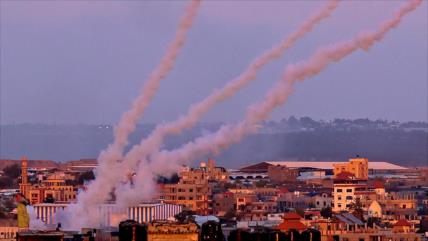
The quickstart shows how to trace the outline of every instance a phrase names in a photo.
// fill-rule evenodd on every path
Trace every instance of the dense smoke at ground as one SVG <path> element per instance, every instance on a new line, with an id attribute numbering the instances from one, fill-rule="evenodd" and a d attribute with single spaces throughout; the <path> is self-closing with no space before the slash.
<path id="1" fill-rule="evenodd" d="M 71 227 L 87 226 L 95 226 L 99 220 L 96 214 L 96 206 L 106 201 L 109 197 L 111 190 L 111 185 L 105 185 L 117 180 L 121 173 L 116 174 L 111 170 L 122 157 L 124 149 L 128 143 L 128 138 L 131 133 L 135 131 L 137 123 L 155 95 L 160 85 L 160 81 L 164 79 L 174 66 L 175 61 L 186 39 L 186 35 L 192 25 L 199 8 L 201 0 L 191 0 L 186 10 L 183 18 L 179 22 L 177 31 L 173 40 L 168 47 L 166 52 L 156 69 L 152 72 L 148 79 L 144 84 L 140 93 L 134 101 L 130 110 L 126 111 L 121 118 L 114 130 L 114 140 L 112 144 L 107 147 L 107 149 L 101 152 L 98 158 L 99 166 L 95 169 L 96 180 L 88 185 L 87 191 L 83 192 L 78 195 L 78 202 L 70 206 L 68 209 L 70 217 L 66 217 L 70 220 L 63 220 L 64 223 L 71 220 L 75 223 L 70 223 Z"/>
<path id="2" fill-rule="evenodd" d="M 181 116 L 177 121 L 157 126 L 150 134 L 124 156 L 123 153 L 129 141 L 129 135 L 136 130 L 137 123 L 159 88 L 160 82 L 172 68 L 175 60 L 183 45 L 187 32 L 191 26 L 200 4 L 200 0 L 192 0 L 185 14 L 179 25 L 175 38 L 169 47 L 165 56 L 158 67 L 144 84 L 141 93 L 134 102 L 131 109 L 123 115 L 119 123 L 114 130 L 114 138 L 113 143 L 99 155 L 99 166 L 96 170 L 96 179 L 87 186 L 87 190 L 80 192 L 77 198 L 77 203 L 69 205 L 65 211 L 58 213 L 57 220 L 63 224 L 66 229 L 79 229 L 83 227 L 96 227 L 100 225 L 101 215 L 98 211 L 99 205 L 107 201 L 112 193 L 116 194 L 117 205 L 124 207 L 137 204 L 153 197 L 156 193 L 156 180 L 159 175 L 167 176 L 178 171 L 184 165 L 188 165 L 197 159 L 209 156 L 217 156 L 232 145 L 240 142 L 246 135 L 255 135 L 260 131 L 262 122 L 268 119 L 275 108 L 285 104 L 294 90 L 295 84 L 320 73 L 332 63 L 340 61 L 352 53 L 358 50 L 368 51 L 375 43 L 380 42 L 388 31 L 396 27 L 405 15 L 412 11 L 420 4 L 422 0 L 412 0 L 397 11 L 390 20 L 383 22 L 376 31 L 368 31 L 362 32 L 349 41 L 341 42 L 317 49 L 314 54 L 305 61 L 287 65 L 281 78 L 266 94 L 263 100 L 247 107 L 245 116 L 240 122 L 224 124 L 215 132 L 200 136 L 173 150 L 160 150 L 163 146 L 165 136 L 172 134 L 179 134 L 184 130 L 195 125 L 206 112 L 216 104 L 233 95 L 241 88 L 255 78 L 258 70 L 272 60 L 279 58 L 285 50 L 322 20 L 330 15 L 337 6 L 338 0 L 330 1 L 323 9 L 301 25 L 299 29 L 283 42 L 254 61 L 250 65 L 243 73 L 226 85 L 223 89 L 215 91 L 211 96 L 189 108 L 187 115 Z M 39 225 L 33 223 L 33 228 Z M 134 170 L 136 175 L 132 176 Z"/>
<path id="3" fill-rule="evenodd" d="M 245 119 L 236 124 L 228 124 L 224 125 L 215 133 L 197 138 L 195 141 L 187 143 L 180 148 L 170 151 L 162 151 L 151 156 L 151 162 L 141 166 L 137 173 L 135 188 L 139 190 L 146 185 L 146 182 L 153 178 L 153 174 L 169 175 L 177 171 L 183 165 L 187 165 L 194 160 L 208 154 L 216 155 L 231 145 L 240 141 L 246 135 L 257 132 L 258 128 L 257 124 L 269 118 L 272 111 L 277 107 L 284 104 L 293 92 L 294 84 L 305 79 L 318 74 L 332 63 L 337 62 L 355 51 L 359 49 L 367 51 L 377 42 L 381 41 L 387 32 L 397 26 L 400 22 L 403 16 L 415 9 L 422 1 L 411 1 L 394 14 L 393 18 L 380 24 L 378 30 L 374 32 L 368 31 L 362 32 L 353 39 L 349 41 L 339 43 L 318 49 L 308 60 L 294 64 L 288 65 L 285 69 L 283 76 L 276 84 L 266 95 L 264 100 L 258 103 L 252 105 L 247 108 Z M 132 189 L 126 191 L 130 196 L 134 196 L 130 199 L 137 202 L 145 199 L 134 200 L 138 197 Z M 126 193 L 120 191 L 120 196 L 126 196 Z M 149 176 L 146 172 L 150 172 Z"/>
<path id="4" fill-rule="evenodd" d="M 32 206 L 27 206 L 27 211 L 30 219 L 29 228 L 31 230 L 46 230 L 47 228 L 46 224 L 41 220 L 37 218 L 37 214 L 35 210 Z"/>
<path id="5" fill-rule="evenodd" d="M 128 184 L 120 185 L 116 188 L 118 195 L 117 203 L 124 206 L 135 205 L 142 199 L 136 196 L 148 198 L 153 191 L 152 185 L 147 185 L 156 177 L 151 175 L 151 171 L 146 170 L 146 156 L 154 152 L 157 152 L 163 143 L 164 137 L 169 134 L 179 134 L 185 129 L 192 127 L 202 118 L 205 113 L 218 103 L 229 97 L 233 96 L 240 89 L 256 78 L 258 71 L 264 66 L 273 60 L 277 59 L 300 38 L 313 29 L 313 27 L 329 16 L 337 7 L 340 1 L 336 0 L 331 0 L 324 7 L 309 17 L 308 20 L 304 21 L 297 30 L 283 39 L 283 41 L 273 47 L 251 62 L 249 66 L 236 78 L 227 83 L 222 89 L 215 91 L 202 101 L 192 105 L 185 116 L 182 116 L 175 121 L 157 126 L 153 132 L 146 138 L 143 138 L 140 145 L 134 146 L 126 155 L 119 170 L 123 172 L 122 176 L 132 172 L 136 169 L 139 175 L 136 176 L 136 188 L 146 191 L 137 192 L 127 191 L 130 187 Z M 126 180 L 121 181 L 126 183 Z"/>

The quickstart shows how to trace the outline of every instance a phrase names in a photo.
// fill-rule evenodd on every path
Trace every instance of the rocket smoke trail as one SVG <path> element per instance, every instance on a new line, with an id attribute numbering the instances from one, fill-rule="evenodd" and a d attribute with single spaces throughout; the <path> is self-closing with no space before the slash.
<path id="1" fill-rule="evenodd" d="M 78 209 L 86 214 L 82 216 L 90 216 L 88 212 L 91 208 L 87 206 L 91 204 L 103 203 L 107 199 L 111 189 L 103 185 L 110 177 L 112 171 L 111 167 L 115 165 L 117 161 L 122 159 L 124 149 L 128 143 L 128 137 L 136 128 L 137 123 L 158 90 L 161 82 L 172 69 L 177 57 L 185 42 L 187 34 L 192 25 L 200 6 L 201 0 L 191 0 L 185 11 L 184 15 L 180 20 L 173 40 L 169 45 L 165 54 L 156 68 L 151 74 L 141 89 L 140 93 L 134 101 L 130 110 L 124 113 L 114 130 L 114 142 L 101 152 L 98 158 L 99 166 L 96 170 L 95 174 L 98 181 L 90 184 L 87 191 L 79 194 L 75 212 L 80 214 Z M 74 221 L 82 222 L 82 219 L 77 219 Z M 81 223 L 78 225 L 83 225 L 86 223 Z M 86 210 L 81 209 L 84 207 Z"/>
<path id="2" fill-rule="evenodd" d="M 153 152 L 157 152 L 161 146 L 166 135 L 173 134 L 178 134 L 182 131 L 195 125 L 205 113 L 218 103 L 233 95 L 243 87 L 255 79 L 258 71 L 267 64 L 272 61 L 281 57 L 287 49 L 289 49 L 295 42 L 301 38 L 323 20 L 329 17 L 339 4 L 339 0 L 331 0 L 322 8 L 310 16 L 307 20 L 302 23 L 298 29 L 286 37 L 279 43 L 264 53 L 259 57 L 253 60 L 245 70 L 238 76 L 229 82 L 221 89 L 217 90 L 200 102 L 192 105 L 185 116 L 182 116 L 175 121 L 167 123 L 162 125 L 158 125 L 155 129 L 146 139 L 142 139 L 140 145 L 135 145 L 127 154 L 122 162 L 123 167 L 117 169 L 123 172 L 122 177 L 126 176 L 126 172 L 131 172 L 138 164 L 139 161 L 148 155 Z M 125 199 L 126 195 L 117 195 Z M 122 203 L 119 198 L 118 203 Z"/>
<path id="3" fill-rule="evenodd" d="M 182 146 L 181 148 L 170 151 L 164 151 L 157 153 L 152 156 L 152 162 L 146 164 L 146 166 L 141 166 L 138 175 L 140 175 L 140 171 L 149 177 L 138 179 L 135 184 L 135 189 L 140 190 L 142 187 L 147 188 L 147 184 L 148 178 L 153 178 L 155 174 L 167 174 L 179 170 L 180 166 L 188 163 L 196 158 L 212 153 L 215 154 L 234 143 L 239 142 L 245 135 L 257 132 L 257 124 L 269 117 L 271 112 L 277 107 L 284 104 L 292 93 L 294 84 L 305 79 L 318 74 L 333 62 L 338 62 L 350 54 L 359 49 L 367 51 L 377 42 L 380 42 L 388 31 L 397 26 L 405 15 L 416 9 L 423 0 L 412 0 L 397 11 L 391 19 L 382 23 L 376 32 L 362 32 L 350 41 L 342 42 L 319 49 L 306 61 L 291 65 L 286 66 L 283 76 L 276 84 L 266 95 L 263 101 L 252 105 L 247 108 L 245 119 L 235 124 L 224 125 L 215 133 L 198 138 L 194 141 Z M 129 192 L 130 196 L 128 199 L 139 198 L 135 192 Z"/>

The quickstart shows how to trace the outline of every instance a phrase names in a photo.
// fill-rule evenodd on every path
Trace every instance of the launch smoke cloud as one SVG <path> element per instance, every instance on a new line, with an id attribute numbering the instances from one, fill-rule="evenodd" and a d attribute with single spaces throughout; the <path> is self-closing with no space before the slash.
<path id="1" fill-rule="evenodd" d="M 174 150 L 158 151 L 166 135 L 179 133 L 183 130 L 192 126 L 215 104 L 233 95 L 248 82 L 255 78 L 258 70 L 268 62 L 280 57 L 284 51 L 307 32 L 311 30 L 316 23 L 329 16 L 336 6 L 337 2 L 333 1 L 325 9 L 325 15 L 315 15 L 302 25 L 300 29 L 284 42 L 280 51 L 267 52 L 258 59 L 252 62 L 249 68 L 234 80 L 228 83 L 222 90 L 218 90 L 201 102 L 191 106 L 186 116 L 180 117 L 177 121 L 158 126 L 147 139 L 143 140 L 139 146 L 135 146 L 125 157 L 121 163 L 116 160 L 122 160 L 122 152 L 127 143 L 127 136 L 134 130 L 138 117 L 132 114 L 142 113 L 149 103 L 149 97 L 141 97 L 141 105 L 129 114 L 125 114 L 120 123 L 127 123 L 131 126 L 123 125 L 123 132 L 118 133 L 116 128 L 115 136 L 117 140 L 104 152 L 99 156 L 109 161 L 100 163 L 100 167 L 97 171 L 97 179 L 89 186 L 87 191 L 79 195 L 78 203 L 74 205 L 69 209 L 71 217 L 66 217 L 72 227 L 95 226 L 99 223 L 99 216 L 90 214 L 92 209 L 107 199 L 112 188 L 116 187 L 116 192 L 119 204 L 124 205 L 136 204 L 153 193 L 155 185 L 154 178 L 159 174 L 169 174 L 178 170 L 184 164 L 188 164 L 196 158 L 211 154 L 218 153 L 232 144 L 238 142 L 246 135 L 257 132 L 257 124 L 264 120 L 268 119 L 272 111 L 277 107 L 284 104 L 292 93 L 295 84 L 319 73 L 332 63 L 339 61 L 358 49 L 368 51 L 374 43 L 381 41 L 387 32 L 398 25 L 403 17 L 414 9 L 420 4 L 422 0 L 415 0 L 409 2 L 397 11 L 391 19 L 382 23 L 376 31 L 360 33 L 352 40 L 331 45 L 318 49 L 308 60 L 287 66 L 281 78 L 266 95 L 263 100 L 248 107 L 244 119 L 238 123 L 224 125 L 215 133 L 203 136 Z M 125 174 L 135 169 L 137 170 L 133 185 L 129 184 Z M 158 82 L 147 89 L 156 91 L 159 86 Z"/>
<path id="2" fill-rule="evenodd" d="M 114 142 L 101 152 L 98 158 L 99 165 L 95 171 L 97 181 L 91 183 L 87 188 L 87 192 L 81 192 L 78 196 L 78 203 L 69 207 L 70 215 L 76 216 L 71 219 L 76 223 L 69 225 L 76 225 L 80 226 L 84 225 L 91 226 L 96 225 L 96 214 L 91 214 L 92 210 L 96 209 L 94 205 L 97 205 L 106 201 L 109 197 L 111 190 L 110 186 L 104 184 L 117 179 L 111 169 L 117 162 L 123 158 L 124 149 L 128 143 L 128 137 L 136 129 L 136 125 L 158 90 L 161 82 L 172 69 L 179 54 L 185 42 L 187 34 L 193 24 L 202 0 L 191 0 L 185 11 L 184 15 L 179 22 L 176 34 L 167 49 L 165 54 L 156 68 L 150 75 L 148 79 L 144 84 L 139 94 L 132 104 L 131 109 L 124 113 L 114 130 Z M 88 216 L 87 221 L 83 218 Z"/>
<path id="3" fill-rule="evenodd" d="M 398 10 L 391 19 L 380 24 L 380 27 L 374 32 L 366 31 L 359 34 L 352 40 L 331 45 L 318 49 L 308 60 L 286 66 L 282 77 L 265 96 L 264 100 L 248 107 L 246 113 L 244 120 L 233 125 L 231 124 L 224 125 L 215 133 L 198 138 L 194 141 L 190 142 L 175 150 L 169 151 L 164 150 L 151 156 L 152 161 L 140 166 L 137 176 L 134 190 L 143 190 L 147 189 L 147 184 L 151 182 L 150 178 L 154 178 L 158 174 L 167 175 L 177 171 L 183 164 L 188 164 L 195 159 L 210 154 L 217 154 L 234 143 L 238 142 L 246 135 L 257 132 L 257 124 L 264 120 L 268 119 L 272 111 L 277 107 L 284 104 L 292 93 L 294 84 L 301 81 L 318 74 L 332 63 L 337 62 L 359 49 L 367 51 L 377 42 L 381 41 L 387 32 L 398 25 L 404 16 L 416 8 L 422 0 L 411 1 Z M 128 188 L 126 193 L 119 189 L 121 199 L 136 201 L 142 201 L 137 192 L 132 192 L 132 188 Z M 126 194 L 132 197 L 126 197 Z"/>

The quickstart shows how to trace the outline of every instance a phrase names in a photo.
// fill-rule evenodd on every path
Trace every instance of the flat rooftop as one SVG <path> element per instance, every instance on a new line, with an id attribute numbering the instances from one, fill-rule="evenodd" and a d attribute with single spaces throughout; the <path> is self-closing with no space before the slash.
<path id="1" fill-rule="evenodd" d="M 285 166 L 292 169 L 303 168 L 307 168 L 327 170 L 333 170 L 333 164 L 344 164 L 349 162 L 325 162 L 303 161 L 265 161 L 241 168 L 239 171 L 242 172 L 267 172 L 268 166 L 274 165 L 278 165 Z M 369 161 L 369 170 L 407 170 L 407 168 L 387 162 L 383 162 Z"/>
<path id="2" fill-rule="evenodd" d="M 304 168 L 329 169 L 333 169 L 333 164 L 345 164 L 349 162 L 307 162 L 289 161 L 285 161 L 283 162 L 266 162 L 272 165 L 285 165 L 290 168 Z M 407 168 L 390 163 L 386 162 L 374 162 L 368 161 L 369 169 L 376 170 L 406 170 Z"/>

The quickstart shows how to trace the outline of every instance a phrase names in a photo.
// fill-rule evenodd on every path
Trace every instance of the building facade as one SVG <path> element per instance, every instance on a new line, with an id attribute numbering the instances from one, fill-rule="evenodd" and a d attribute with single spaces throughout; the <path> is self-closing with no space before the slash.
<path id="1" fill-rule="evenodd" d="M 161 190 L 161 199 L 166 203 L 182 205 L 188 209 L 194 211 L 198 214 L 205 215 L 213 213 L 213 205 L 212 201 L 213 197 L 213 188 L 216 184 L 229 182 L 229 175 L 225 168 L 215 166 L 215 161 L 210 159 L 207 164 L 202 162 L 199 168 L 194 169 L 192 168 L 183 168 L 179 174 L 179 182 L 175 184 L 165 184 Z"/>
<path id="2" fill-rule="evenodd" d="M 348 163 L 337 163 L 333 164 L 333 166 L 334 178 L 335 178 L 341 173 L 346 172 L 351 173 L 358 179 L 362 179 L 367 180 L 368 178 L 368 170 L 369 166 L 367 158 L 362 158 L 356 157 L 358 158 L 351 158 Z"/>
<path id="3" fill-rule="evenodd" d="M 146 223 L 159 220 L 167 220 L 173 218 L 174 216 L 182 211 L 182 206 L 162 203 L 148 203 L 146 204 L 141 204 L 136 206 L 125 208 L 120 208 L 113 204 L 104 204 L 99 207 L 100 216 L 103 217 L 100 224 L 101 227 L 117 226 L 122 220 L 129 219 L 142 223 Z M 53 225 L 57 223 L 55 215 L 59 210 L 65 210 L 69 204 L 56 204 L 44 203 L 34 205 L 34 209 L 38 219 L 49 225 Z"/>

